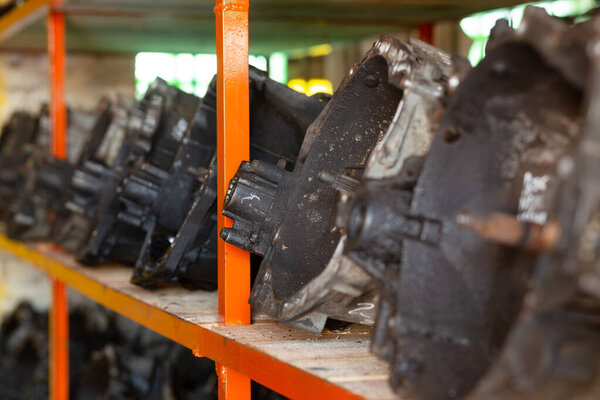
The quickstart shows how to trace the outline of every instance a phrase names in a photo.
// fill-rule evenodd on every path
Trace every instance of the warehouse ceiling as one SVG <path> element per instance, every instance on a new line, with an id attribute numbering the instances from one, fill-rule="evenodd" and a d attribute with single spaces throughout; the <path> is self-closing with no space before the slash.
<path id="1" fill-rule="evenodd" d="M 287 1 L 265 0 L 250 0 L 250 51 L 254 54 L 267 54 L 277 51 L 291 51 L 325 43 L 342 43 L 388 32 L 397 32 L 424 22 L 442 19 L 455 19 L 480 11 L 514 5 L 525 2 L 514 0 L 338 0 L 295 0 Z M 70 0 L 62 7 L 67 14 L 67 45 L 69 50 L 120 53 L 135 53 L 141 51 L 189 52 L 198 53 L 215 51 L 214 1 L 202 0 Z M 44 19 L 39 19 L 17 34 L 0 44 L 0 49 L 45 50 L 46 34 Z"/>

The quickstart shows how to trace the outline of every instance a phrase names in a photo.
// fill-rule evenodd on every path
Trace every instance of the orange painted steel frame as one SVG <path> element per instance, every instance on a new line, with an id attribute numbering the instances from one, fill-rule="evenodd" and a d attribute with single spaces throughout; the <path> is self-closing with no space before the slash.
<path id="1" fill-rule="evenodd" d="M 69 342 L 68 307 L 66 285 L 52 276 L 51 280 L 52 292 L 52 305 L 50 313 L 50 375 L 50 398 L 53 400 L 64 400 L 68 399 L 69 394 Z"/>
<path id="2" fill-rule="evenodd" d="M 35 248 L 12 240 L 0 234 L 0 248 L 34 264 L 40 269 L 100 304 L 192 350 L 197 357 L 207 357 L 222 365 L 226 365 L 287 397 L 297 399 L 313 399 L 320 398 L 357 400 L 362 398 L 334 384 L 278 359 L 251 346 L 242 343 L 205 326 L 193 324 L 152 305 L 140 301 L 86 276 L 70 267 L 73 258 L 65 254 L 48 251 L 48 246 Z M 238 397 L 236 392 L 229 391 L 230 398 L 235 400 L 245 397 Z"/>
<path id="3" fill-rule="evenodd" d="M 8 39 L 17 32 L 21 31 L 37 20 L 46 15 L 47 11 L 47 6 L 53 1 L 49 0 L 29 0 L 16 7 L 15 7 L 0 17 L 0 42 Z"/>
<path id="4" fill-rule="evenodd" d="M 50 104 L 51 132 L 51 154 L 60 159 L 66 159 L 67 153 L 66 127 L 67 121 L 64 93 L 65 65 L 65 27 L 64 14 L 51 8 L 47 22 L 48 38 L 48 49 L 50 92 L 51 99 Z M 64 283 L 52 277 L 51 281 L 52 291 L 52 304 L 49 323 L 50 331 L 50 396 L 52 400 L 67 400 L 69 396 L 69 334 L 67 290 Z M 52 6 L 59 6 L 56 1 Z"/>
<path id="5" fill-rule="evenodd" d="M 433 44 L 433 25 L 432 23 L 428 23 L 426 24 L 422 24 L 418 26 L 419 38 L 420 40 L 429 44 Z"/>
<path id="6" fill-rule="evenodd" d="M 234 176 L 241 161 L 249 159 L 249 106 L 248 61 L 249 49 L 248 18 L 249 0 L 216 0 L 215 10 L 216 18 L 217 87 L 217 172 L 218 232 L 224 227 L 230 227 L 233 222 L 222 215 L 222 207 L 225 195 L 230 179 Z M 218 239 L 218 303 L 220 320 L 226 324 L 250 324 L 250 308 L 248 301 L 250 290 L 250 262 L 248 253 Z M 250 399 L 250 379 L 243 375 L 218 363 L 216 367 L 219 380 L 219 399 Z"/>
<path id="7" fill-rule="evenodd" d="M 51 151 L 54 156 L 60 159 L 66 159 L 67 155 L 67 146 L 66 133 L 67 119 L 64 94 L 65 64 L 65 22 L 63 13 L 51 10 L 48 20 L 48 44 L 50 80 L 50 88 L 51 100 L 50 104 L 51 120 Z"/>

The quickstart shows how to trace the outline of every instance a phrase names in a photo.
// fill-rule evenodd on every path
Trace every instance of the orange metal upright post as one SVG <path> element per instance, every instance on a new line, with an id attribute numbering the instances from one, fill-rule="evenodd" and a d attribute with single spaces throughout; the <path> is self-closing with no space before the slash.
<path id="1" fill-rule="evenodd" d="M 53 400 L 67 400 L 69 397 L 69 330 L 68 313 L 67 289 L 65 284 L 51 277 L 52 291 L 52 303 L 50 315 L 50 387 L 50 398 Z"/>
<path id="2" fill-rule="evenodd" d="M 419 39 L 429 44 L 433 44 L 433 25 L 432 23 L 428 23 L 426 24 L 422 24 L 418 26 L 419 35 Z"/>
<path id="3" fill-rule="evenodd" d="M 248 69 L 248 18 L 249 0 L 216 0 L 215 12 L 216 16 L 217 71 L 217 111 L 218 211 L 218 230 L 231 226 L 231 221 L 221 215 L 223 202 L 230 179 L 234 176 L 241 161 L 249 159 L 249 102 Z M 220 319 L 226 324 L 250 324 L 250 308 L 248 301 L 250 290 L 250 262 L 248 253 L 219 239 L 218 244 L 218 294 Z M 217 365 L 217 373 L 219 377 L 219 399 L 232 399 L 239 400 L 250 399 L 250 379 L 222 365 Z"/>
<path id="4" fill-rule="evenodd" d="M 66 135 L 67 121 L 64 92 L 65 78 L 65 22 L 63 13 L 52 10 L 49 15 L 48 22 L 48 52 L 50 79 L 50 115 L 52 123 L 51 128 L 51 151 L 54 156 L 61 159 L 66 159 L 67 155 L 67 144 Z"/>
<path id="5" fill-rule="evenodd" d="M 50 152 L 56 157 L 64 160 L 67 156 L 66 126 L 67 122 L 64 94 L 65 64 L 65 27 L 64 14 L 51 8 L 47 22 L 48 38 L 48 51 L 50 90 L 51 144 Z M 67 292 L 65 284 L 55 279 L 51 279 L 52 289 L 52 302 L 49 327 L 50 331 L 50 398 L 54 400 L 67 400 L 69 396 L 69 329 Z"/>

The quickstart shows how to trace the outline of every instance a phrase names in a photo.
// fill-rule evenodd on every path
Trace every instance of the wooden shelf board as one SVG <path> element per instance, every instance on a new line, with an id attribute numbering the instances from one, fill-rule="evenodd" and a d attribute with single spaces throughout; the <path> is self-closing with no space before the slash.
<path id="1" fill-rule="evenodd" d="M 25 245 L 0 235 L 0 248 L 28 261 L 95 301 L 142 325 L 191 349 L 196 355 L 209 357 L 290 398 L 307 399 L 321 398 L 350 399 L 356 398 L 397 399 L 388 384 L 388 365 L 369 353 L 371 328 L 353 325 L 343 332 L 326 331 L 319 337 L 258 316 L 251 326 L 226 326 L 218 322 L 216 292 L 190 291 L 177 287 L 149 291 L 128 283 L 132 269 L 123 266 L 83 267 L 76 262 L 71 255 L 54 250 L 50 245 Z"/>

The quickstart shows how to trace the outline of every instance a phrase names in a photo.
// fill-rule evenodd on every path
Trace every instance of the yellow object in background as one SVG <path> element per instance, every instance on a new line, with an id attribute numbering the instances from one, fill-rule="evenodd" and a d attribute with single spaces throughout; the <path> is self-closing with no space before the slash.
<path id="1" fill-rule="evenodd" d="M 313 46 L 309 48 L 308 53 L 310 57 L 319 57 L 324 56 L 329 54 L 333 51 L 333 47 L 329 44 L 320 44 L 322 45 Z"/>
<path id="2" fill-rule="evenodd" d="M 3 280 L 1 274 L 2 271 L 0 271 L 0 321 L 2 321 L 2 317 L 5 311 L 5 305 L 8 292 L 6 285 L 4 282 L 4 278 Z"/>
<path id="3" fill-rule="evenodd" d="M 333 90 L 332 85 L 330 81 L 325 79 L 310 79 L 307 84 L 307 88 L 306 93 L 309 97 L 317 93 L 322 93 L 333 94 Z"/>
<path id="4" fill-rule="evenodd" d="M 287 86 L 301 93 L 306 93 L 307 88 L 307 84 L 306 80 L 302 79 L 292 79 L 288 81 Z"/>
<path id="5" fill-rule="evenodd" d="M 311 96 L 317 93 L 322 93 L 333 94 L 333 90 L 331 82 L 325 79 L 310 79 L 308 82 L 303 79 L 297 78 L 289 81 L 287 85 L 291 88 L 301 93 Z"/>

